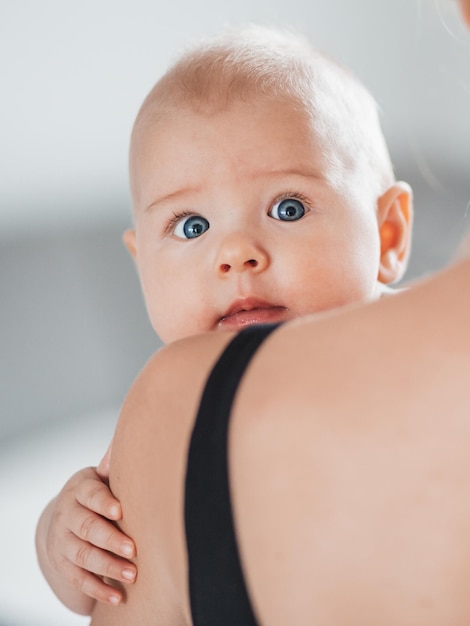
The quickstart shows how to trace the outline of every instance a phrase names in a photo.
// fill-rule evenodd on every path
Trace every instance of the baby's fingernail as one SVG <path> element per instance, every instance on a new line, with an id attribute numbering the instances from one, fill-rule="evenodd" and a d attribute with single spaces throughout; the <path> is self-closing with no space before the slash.
<path id="1" fill-rule="evenodd" d="M 133 545 L 129 543 L 122 543 L 121 546 L 121 552 L 124 556 L 131 557 L 132 557 L 134 552 Z"/>
<path id="2" fill-rule="evenodd" d="M 117 595 L 113 595 L 109 596 L 109 602 L 114 605 L 118 605 L 120 602 L 120 597 Z"/>
<path id="3" fill-rule="evenodd" d="M 122 571 L 122 577 L 127 580 L 132 581 L 134 580 L 135 576 L 135 571 L 131 569 L 125 569 L 123 570 Z"/>
<path id="4" fill-rule="evenodd" d="M 111 518 L 112 517 L 118 517 L 120 514 L 120 509 L 118 505 L 112 505 L 109 510 Z"/>

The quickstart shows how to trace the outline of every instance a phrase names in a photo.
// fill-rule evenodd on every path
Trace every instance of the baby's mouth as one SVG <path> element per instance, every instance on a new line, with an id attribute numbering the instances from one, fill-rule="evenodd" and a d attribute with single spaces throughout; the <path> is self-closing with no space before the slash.
<path id="1" fill-rule="evenodd" d="M 265 323 L 274 323 L 286 319 L 286 307 L 255 299 L 251 298 L 236 301 L 219 320 L 217 326 L 219 329 L 232 330 L 237 330 L 250 325 Z"/>

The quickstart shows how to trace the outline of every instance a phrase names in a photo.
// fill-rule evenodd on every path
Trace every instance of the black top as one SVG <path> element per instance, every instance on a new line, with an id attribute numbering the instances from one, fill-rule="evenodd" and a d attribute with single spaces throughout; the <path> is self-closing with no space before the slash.
<path id="1" fill-rule="evenodd" d="M 236 540 L 231 503 L 227 461 L 228 429 L 232 404 L 240 381 L 248 364 L 261 343 L 279 325 L 260 325 L 248 327 L 235 336 L 225 349 L 212 370 L 205 387 L 193 431 L 189 449 L 185 490 L 185 520 L 189 567 L 189 584 L 193 626 L 258 626 L 245 584 Z"/>

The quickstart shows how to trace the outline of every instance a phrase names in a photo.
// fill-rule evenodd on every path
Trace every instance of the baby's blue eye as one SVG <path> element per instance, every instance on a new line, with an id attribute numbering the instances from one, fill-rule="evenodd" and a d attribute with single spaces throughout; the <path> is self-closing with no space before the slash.
<path id="1" fill-rule="evenodd" d="M 209 229 L 210 225 L 208 221 L 201 216 L 193 215 L 181 220 L 176 224 L 173 232 L 175 236 L 184 239 L 188 239 L 200 237 L 203 234 Z"/>
<path id="2" fill-rule="evenodd" d="M 269 215 L 275 219 L 286 221 L 294 221 L 303 217 L 305 213 L 305 208 L 303 204 L 300 200 L 293 198 L 286 198 L 273 206 L 269 213 Z"/>

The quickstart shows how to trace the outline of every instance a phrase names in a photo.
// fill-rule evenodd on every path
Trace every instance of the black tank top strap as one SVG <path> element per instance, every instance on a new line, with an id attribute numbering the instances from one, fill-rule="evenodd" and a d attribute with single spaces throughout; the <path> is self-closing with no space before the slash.
<path id="1" fill-rule="evenodd" d="M 246 367 L 259 346 L 279 324 L 248 327 L 235 336 L 222 353 L 209 376 L 202 396 L 189 447 L 185 489 L 185 522 L 189 569 L 189 582 L 191 609 L 194 626 L 258 626 L 245 584 L 235 533 L 229 483 L 227 454 L 229 421 L 233 400 Z"/>

